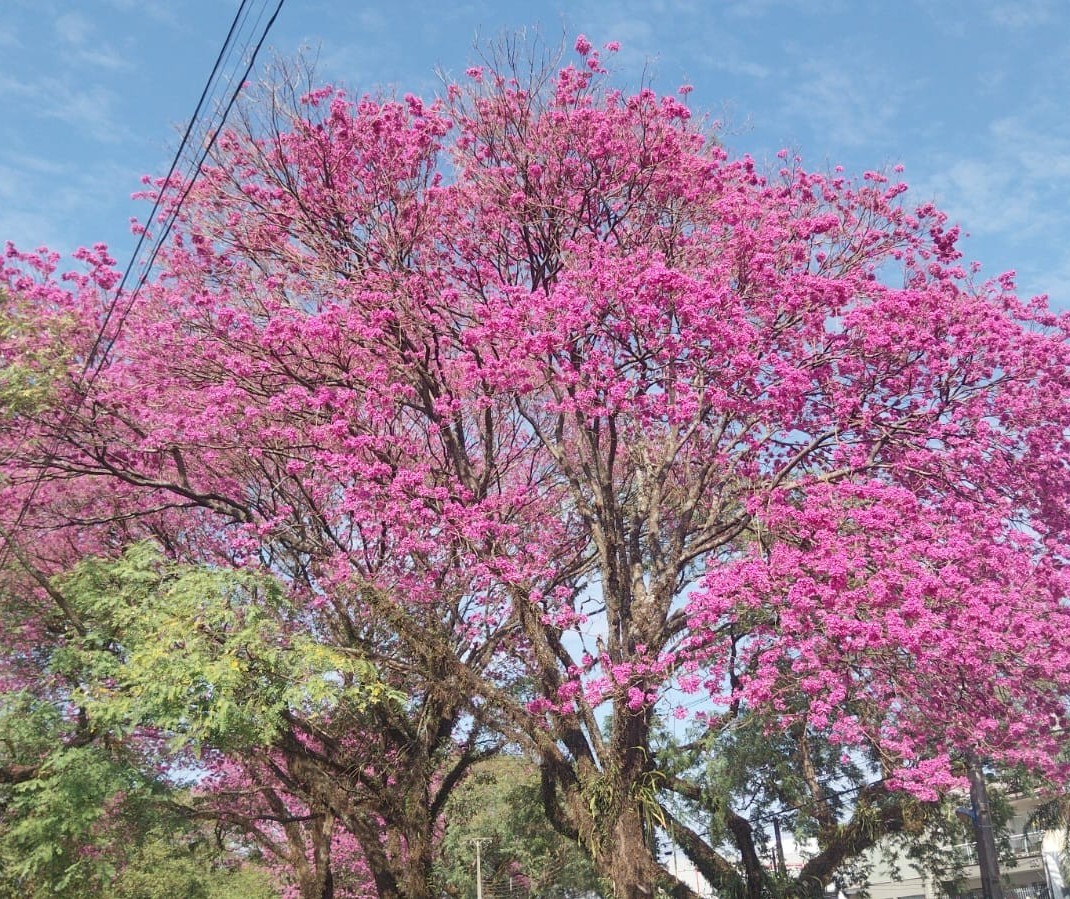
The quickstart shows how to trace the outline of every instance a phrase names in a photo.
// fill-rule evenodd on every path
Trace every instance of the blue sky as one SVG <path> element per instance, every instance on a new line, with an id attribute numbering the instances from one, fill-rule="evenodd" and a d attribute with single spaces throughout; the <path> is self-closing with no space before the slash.
<path id="1" fill-rule="evenodd" d="M 354 89 L 430 93 L 439 87 L 436 70 L 459 74 L 475 56 L 473 42 L 518 29 L 538 30 L 550 44 L 585 32 L 595 43 L 622 42 L 613 64 L 618 83 L 635 86 L 646 71 L 661 92 L 693 83 L 690 105 L 725 123 L 720 137 L 730 150 L 772 162 L 782 146 L 799 152 L 811 169 L 841 164 L 851 173 L 902 163 L 918 202 L 934 199 L 970 234 L 964 249 L 989 275 L 1015 268 L 1022 295 L 1046 292 L 1060 309 L 1070 306 L 1070 2 L 1059 0 L 580 0 L 569 3 L 472 0 L 466 2 L 287 0 L 268 44 L 284 58 L 307 46 L 317 53 L 322 79 Z M 143 174 L 165 171 L 238 5 L 236 0 L 5 0 L 0 31 L 0 238 L 26 248 L 46 244 L 63 252 L 105 240 L 124 264 L 133 248 L 129 217 L 148 214 L 144 204 L 128 200 Z"/>

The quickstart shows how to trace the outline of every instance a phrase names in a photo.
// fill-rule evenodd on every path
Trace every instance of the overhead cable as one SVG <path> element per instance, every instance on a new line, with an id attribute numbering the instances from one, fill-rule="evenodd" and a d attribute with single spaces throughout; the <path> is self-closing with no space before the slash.
<path id="1" fill-rule="evenodd" d="M 96 379 L 105 366 L 112 347 L 120 335 L 124 324 L 150 274 L 160 251 L 169 236 L 185 202 L 234 105 L 285 2 L 278 0 L 268 20 L 259 31 L 259 37 L 249 53 L 251 38 L 247 39 L 238 57 L 239 61 L 247 57 L 245 66 L 238 79 L 231 78 L 229 99 L 219 112 L 218 121 L 206 128 L 201 127 L 206 109 L 213 101 L 222 73 L 235 53 L 235 47 L 249 17 L 250 0 L 242 0 L 234 18 L 166 175 L 161 183 L 145 226 L 140 232 L 138 240 L 113 297 L 108 302 L 96 334 L 75 384 L 76 398 L 61 420 L 59 429 L 39 463 L 37 474 L 0 549 L 0 570 L 7 565 L 13 540 L 35 498 L 48 469 L 56 459 L 59 441 L 83 406 Z M 161 209 L 176 172 L 185 157 L 193 135 L 202 133 L 201 150 L 191 171 L 183 179 L 184 187 L 176 202 L 171 205 L 148 255 L 141 265 L 135 288 L 123 294 L 151 234 L 150 229 Z M 271 0 L 265 0 L 253 26 L 255 33 Z M 107 331 L 114 318 L 115 326 L 110 336 Z"/>

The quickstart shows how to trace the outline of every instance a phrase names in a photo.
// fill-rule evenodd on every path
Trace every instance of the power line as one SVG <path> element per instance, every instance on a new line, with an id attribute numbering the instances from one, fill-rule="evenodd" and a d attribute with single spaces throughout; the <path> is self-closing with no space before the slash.
<path id="1" fill-rule="evenodd" d="M 142 272 L 125 308 L 118 320 L 114 341 L 118 337 L 124 322 L 146 282 L 159 252 L 169 236 L 184 203 L 201 172 L 204 163 L 214 147 L 222 128 L 243 87 L 272 26 L 280 13 L 285 0 L 278 0 L 275 9 L 263 30 L 245 68 L 220 116 L 219 125 L 210 129 L 210 137 L 204 142 L 191 177 L 187 179 L 183 190 L 177 201 L 171 208 L 165 223 L 147 261 L 142 267 Z M 154 215 L 168 186 L 165 180 L 153 209 Z M 107 356 L 108 348 L 106 346 L 100 365 L 95 371 L 100 371 Z M 185 137 L 179 152 L 180 154 L 186 142 Z M 116 305 L 120 295 L 118 291 L 114 305 Z M 246 5 L 244 1 L 238 15 Z"/>
<path id="2" fill-rule="evenodd" d="M 871 787 L 881 785 L 885 782 L 885 778 L 879 778 L 876 780 L 855 785 L 840 790 L 827 793 L 820 799 L 815 797 L 798 805 L 784 807 L 774 812 L 768 812 L 762 815 L 755 816 L 752 820 L 756 822 L 771 821 L 798 811 L 811 808 L 830 799 L 848 795 L 852 793 L 859 793 Z"/>
<path id="3" fill-rule="evenodd" d="M 797 805 L 781 807 L 775 811 L 770 811 L 748 818 L 751 824 L 773 823 L 791 815 L 792 813 L 811 808 L 823 801 L 855 793 L 859 793 L 866 789 L 883 784 L 886 779 L 882 777 L 870 782 L 853 785 L 837 791 L 826 793 L 824 799 L 813 798 Z M 699 838 L 710 839 L 710 828 L 707 824 L 700 832 L 696 827 L 694 831 Z"/>
<path id="4" fill-rule="evenodd" d="M 145 227 L 141 231 L 132 254 L 113 297 L 109 302 L 75 385 L 76 401 L 64 415 L 57 434 L 39 464 L 37 474 L 0 551 L 0 569 L 8 563 L 12 542 L 43 482 L 46 470 L 55 461 L 60 439 L 84 404 L 92 386 L 106 364 L 111 348 L 118 339 L 124 324 L 150 274 L 159 252 L 169 236 L 185 202 L 211 150 L 256 61 L 258 55 L 285 2 L 278 0 L 251 53 L 247 52 L 252 39 L 247 39 L 238 59 L 248 55 L 248 61 L 240 77 L 232 86 L 230 97 L 219 117 L 218 124 L 210 128 L 191 172 L 184 180 L 185 186 L 177 201 L 170 208 L 146 261 L 142 265 L 136 286 L 128 294 L 123 309 L 119 306 L 127 283 L 150 234 L 150 227 L 161 209 L 170 184 L 185 154 L 203 111 L 214 97 L 225 61 L 234 55 L 235 39 L 248 20 L 249 0 L 242 0 L 233 20 L 154 202 Z M 254 33 L 264 15 L 265 3 L 254 24 Z M 109 337 L 106 330 L 115 317 L 115 332 Z"/>
<path id="5" fill-rule="evenodd" d="M 182 137 L 163 182 L 163 186 L 157 195 L 147 220 L 150 224 L 154 220 L 162 204 L 166 188 L 176 172 L 202 111 L 215 89 L 215 82 L 225 59 L 232 46 L 232 42 L 245 16 L 249 0 L 243 0 L 230 27 Z M 86 376 L 94 361 L 103 341 L 108 325 L 150 232 L 147 227 L 141 230 L 135 246 L 116 291 L 115 297 L 109 305 L 92 346 L 83 366 L 82 377 Z"/>

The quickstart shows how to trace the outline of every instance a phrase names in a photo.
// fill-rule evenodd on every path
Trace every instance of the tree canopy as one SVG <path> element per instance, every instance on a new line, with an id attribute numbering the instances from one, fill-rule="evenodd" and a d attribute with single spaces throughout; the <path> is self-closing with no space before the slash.
<path id="1" fill-rule="evenodd" d="M 445 800 L 473 762 L 510 741 L 539 759 L 542 800 L 557 830 L 582 844 L 620 899 L 694 893 L 659 861 L 657 835 L 667 830 L 721 894 L 815 893 L 845 862 L 903 823 L 903 809 L 958 785 L 963 751 L 1059 779 L 1070 657 L 1066 579 L 1070 400 L 1069 319 L 1016 297 L 1011 275 L 983 282 L 956 249 L 959 231 L 887 173 L 817 174 L 786 153 L 777 172 L 729 155 L 680 98 L 613 89 L 598 51 L 581 37 L 575 62 L 557 70 L 507 44 L 437 98 L 354 96 L 288 79 L 247 103 L 242 121 L 219 137 L 214 163 L 191 185 L 150 184 L 178 218 L 154 279 L 110 316 L 117 274 L 102 247 L 81 253 L 82 272 L 57 277 L 54 256 L 9 250 L 2 276 L 40 327 L 0 330 L 0 357 L 9 372 L 41 371 L 31 402 L 13 403 L 0 422 L 0 525 L 12 566 L 5 588 L 5 670 L 24 685 L 45 667 L 55 689 L 101 727 L 95 695 L 115 691 L 171 735 L 202 727 L 205 744 L 266 769 L 301 796 L 303 814 L 353 833 L 383 899 L 428 896 Z M 697 788 L 657 735 L 657 721 L 697 710 L 709 753 L 785 734 L 768 803 L 806 805 L 817 849 L 796 877 L 777 884 L 760 856 L 766 826 L 722 780 L 710 829 L 678 813 Z M 157 556 L 150 582 L 95 583 L 90 593 L 139 640 L 161 640 L 154 657 L 96 630 L 77 595 L 85 571 L 102 571 L 148 540 Z M 204 674 L 176 695 L 172 667 L 193 660 Z M 107 667 L 85 669 L 80 650 L 95 639 Z M 835 784 L 852 765 L 858 789 L 846 804 Z M 305 894 L 329 896 L 326 873 Z"/>

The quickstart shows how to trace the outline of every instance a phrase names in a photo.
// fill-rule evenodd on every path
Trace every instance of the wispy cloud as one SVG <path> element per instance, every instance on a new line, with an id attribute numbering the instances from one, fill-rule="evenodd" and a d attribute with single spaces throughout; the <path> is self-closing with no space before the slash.
<path id="1" fill-rule="evenodd" d="M 590 2 L 576 8 L 576 23 L 584 28 L 593 40 L 618 40 L 623 47 L 613 63 L 615 69 L 633 73 L 663 74 L 669 81 L 663 87 L 670 90 L 680 79 L 693 80 L 700 71 L 707 69 L 747 80 L 768 78 L 774 72 L 753 53 L 753 43 L 747 39 L 747 29 L 724 27 L 725 19 L 741 18 L 758 19 L 766 10 L 749 10 L 750 3 L 729 4 L 728 8 L 716 9 L 710 4 L 693 0 L 624 0 L 610 6 L 604 3 Z M 773 5 L 783 0 L 769 0 Z M 724 97 L 717 97 L 713 102 L 720 102 Z"/>
<path id="2" fill-rule="evenodd" d="M 1070 181 L 1070 130 L 1064 126 L 1062 133 L 1055 132 L 1049 127 L 1039 128 L 1024 114 L 997 119 L 991 123 L 988 130 L 993 143 L 1021 175 L 1029 181 L 1042 181 L 1050 187 L 1053 179 L 1062 179 Z"/>
<path id="3" fill-rule="evenodd" d="M 100 38 L 93 23 L 84 16 L 76 12 L 69 12 L 57 17 L 54 22 L 55 35 L 66 48 L 68 62 L 82 63 L 111 70 L 120 70 L 129 67 L 129 63 L 121 53 Z"/>
<path id="4" fill-rule="evenodd" d="M 83 16 L 75 12 L 58 16 L 54 23 L 56 34 L 66 44 L 78 47 L 82 46 L 89 37 L 92 31 L 91 23 Z"/>
<path id="5" fill-rule="evenodd" d="M 1049 236 L 1053 229 L 1070 230 L 1070 211 L 1062 200 L 1070 190 L 1070 127 L 1056 133 L 1049 127 L 1038 127 L 1027 109 L 1018 114 L 993 120 L 980 134 L 975 152 L 955 158 L 945 158 L 934 169 L 926 184 L 942 201 L 952 214 L 976 234 L 1001 235 L 1009 241 L 1026 243 L 1041 235 Z"/>
<path id="6" fill-rule="evenodd" d="M 80 245 L 88 245 L 102 240 L 123 243 L 130 204 L 113 186 L 117 183 L 132 185 L 137 180 L 127 168 L 107 163 L 64 165 L 35 156 L 6 153 L 0 159 L 0 243 L 9 239 L 24 248 L 46 245 L 68 253 Z"/>
<path id="7" fill-rule="evenodd" d="M 1070 307 L 1070 247 L 1057 236 L 1070 233 L 1070 210 L 1064 198 L 1070 194 L 1070 128 L 1052 129 L 1050 116 L 1041 116 L 1025 105 L 1018 114 L 996 119 L 978 131 L 972 153 L 934 155 L 927 177 L 914 185 L 919 198 L 931 198 L 986 248 L 986 273 L 995 274 L 999 268 L 1016 268 L 1023 293 L 1048 293 L 1061 308 Z"/>
<path id="8" fill-rule="evenodd" d="M 875 143 L 886 143 L 892 134 L 903 102 L 906 88 L 880 69 L 876 62 L 866 67 L 844 65 L 827 59 L 803 61 L 793 74 L 794 84 L 784 92 L 783 112 L 790 120 L 808 122 L 810 128 L 824 135 L 829 147 L 852 148 Z"/>
<path id="9" fill-rule="evenodd" d="M 1005 159 L 972 157 L 953 160 L 943 168 L 935 171 L 917 187 L 922 193 L 933 198 L 949 215 L 953 221 L 964 226 L 970 233 L 979 236 L 1003 235 L 1010 239 L 1019 239 L 1029 231 L 1046 226 L 1037 212 L 1034 193 L 1014 177 L 1012 170 Z"/>
<path id="10" fill-rule="evenodd" d="M 117 143 L 127 138 L 126 129 L 119 126 L 114 111 L 116 97 L 114 92 L 100 85 L 91 84 L 78 87 L 70 79 L 48 76 L 34 80 L 23 80 L 0 74 L 0 96 L 14 102 L 19 102 L 31 108 L 37 118 L 58 120 L 101 143 Z"/>
<path id="11" fill-rule="evenodd" d="M 182 21 L 181 4 L 177 4 L 168 0 L 106 0 L 112 7 L 124 13 L 142 15 L 162 24 L 176 26 Z M 231 5 L 237 5 L 231 1 Z"/>
<path id="12" fill-rule="evenodd" d="M 1059 15 L 1055 0 L 990 0 L 985 6 L 986 17 L 994 24 L 1003 27 L 1018 29 L 1036 28 L 1053 23 Z M 1061 2 L 1059 6 L 1066 6 Z"/>
<path id="13" fill-rule="evenodd" d="M 786 10 L 805 12 L 809 14 L 826 14 L 843 11 L 848 8 L 847 0 L 736 0 L 727 4 L 726 11 L 730 16 L 749 19 L 760 18 Z"/>

